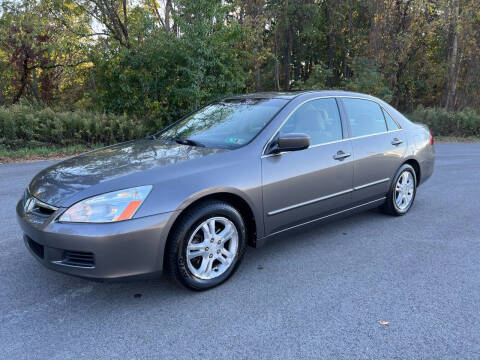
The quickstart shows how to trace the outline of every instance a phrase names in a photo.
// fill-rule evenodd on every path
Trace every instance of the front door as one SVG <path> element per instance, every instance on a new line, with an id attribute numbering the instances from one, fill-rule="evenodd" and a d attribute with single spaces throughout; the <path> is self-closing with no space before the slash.
<path id="1" fill-rule="evenodd" d="M 348 207 L 352 201 L 353 175 L 353 151 L 351 141 L 343 139 L 342 125 L 339 114 L 337 103 L 334 98 L 313 99 L 302 105 L 292 114 L 279 131 L 279 135 L 290 133 L 304 133 L 310 136 L 311 142 L 309 149 L 262 156 L 263 197 L 264 207 L 265 231 L 267 235 L 310 221 Z"/>

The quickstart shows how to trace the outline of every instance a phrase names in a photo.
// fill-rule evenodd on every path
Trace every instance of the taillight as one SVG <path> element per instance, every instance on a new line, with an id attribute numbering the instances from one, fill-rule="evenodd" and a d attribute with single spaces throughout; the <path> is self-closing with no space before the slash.
<path id="1" fill-rule="evenodd" d="M 433 146 L 434 144 L 434 138 L 432 134 L 430 132 L 430 145 Z"/>

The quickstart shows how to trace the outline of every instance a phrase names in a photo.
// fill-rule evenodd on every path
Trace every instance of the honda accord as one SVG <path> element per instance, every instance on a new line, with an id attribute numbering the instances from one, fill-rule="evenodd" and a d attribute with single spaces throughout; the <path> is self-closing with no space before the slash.
<path id="1" fill-rule="evenodd" d="M 16 209 L 18 221 L 23 231 L 25 244 L 35 258 L 48 268 L 81 277 L 107 279 L 151 275 L 165 271 L 183 285 L 196 290 L 204 290 L 220 284 L 232 275 L 239 265 L 247 245 L 258 247 L 279 234 L 312 223 L 318 223 L 379 206 L 387 214 L 397 216 L 405 215 L 412 207 L 418 187 L 432 175 L 434 164 L 434 140 L 426 126 L 413 123 L 384 101 L 368 95 L 341 91 L 306 91 L 293 93 L 261 93 L 225 98 L 186 116 L 154 135 L 92 151 L 60 162 L 43 170 L 32 179 Z"/>

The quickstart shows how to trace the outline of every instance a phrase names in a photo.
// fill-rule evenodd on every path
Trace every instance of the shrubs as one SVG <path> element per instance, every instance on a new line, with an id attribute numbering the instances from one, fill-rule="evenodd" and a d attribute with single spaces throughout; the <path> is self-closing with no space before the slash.
<path id="1" fill-rule="evenodd" d="M 135 117 L 124 115 L 115 115 L 83 111 L 76 111 L 56 112 L 49 108 L 38 108 L 28 105 L 17 105 L 6 108 L 0 106 L 0 147 L 8 149 L 16 149 L 26 147 L 36 147 L 46 145 L 57 145 L 61 146 L 80 145 L 92 146 L 99 144 L 110 144 L 134 139 L 156 131 L 152 121 L 150 126 Z"/>
<path id="2" fill-rule="evenodd" d="M 475 137 L 480 137 L 480 114 L 471 108 L 456 112 L 450 112 L 441 108 L 427 108 L 419 107 L 412 113 L 408 115 L 408 118 L 413 121 L 427 124 L 432 132 L 435 136 Z"/>
<path id="3" fill-rule="evenodd" d="M 0 149 L 13 150 L 24 148 L 35 148 L 52 145 L 66 147 L 64 146 L 81 145 L 89 147 L 101 144 L 105 145 L 130 140 L 154 133 L 166 125 L 162 119 L 139 119 L 133 116 L 108 114 L 76 110 L 72 111 L 57 112 L 49 108 L 41 108 L 30 105 L 18 105 L 9 107 L 0 107 Z M 407 116 L 413 121 L 427 124 L 435 136 L 480 137 L 480 114 L 474 110 L 468 109 L 457 112 L 450 112 L 440 108 L 426 108 L 420 107 Z"/>

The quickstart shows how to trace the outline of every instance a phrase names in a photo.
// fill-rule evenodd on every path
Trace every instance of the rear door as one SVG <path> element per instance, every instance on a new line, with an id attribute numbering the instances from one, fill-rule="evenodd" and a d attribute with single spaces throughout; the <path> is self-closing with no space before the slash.
<path id="1" fill-rule="evenodd" d="M 354 204 L 363 203 L 383 197 L 388 191 L 392 178 L 400 166 L 407 147 L 407 138 L 405 133 L 384 109 L 377 103 L 371 100 L 355 98 L 341 98 L 343 105 L 349 123 L 354 155 L 354 190 L 352 199 Z"/>
<path id="2" fill-rule="evenodd" d="M 342 125 L 336 100 L 332 98 L 322 98 L 308 101 L 296 109 L 281 128 L 278 134 L 295 133 L 304 133 L 310 136 L 311 144 L 309 149 L 262 156 L 262 173 L 265 229 L 267 235 L 320 217 L 346 207 L 350 204 L 353 180 L 352 144 L 350 140 L 344 138 Z"/>

